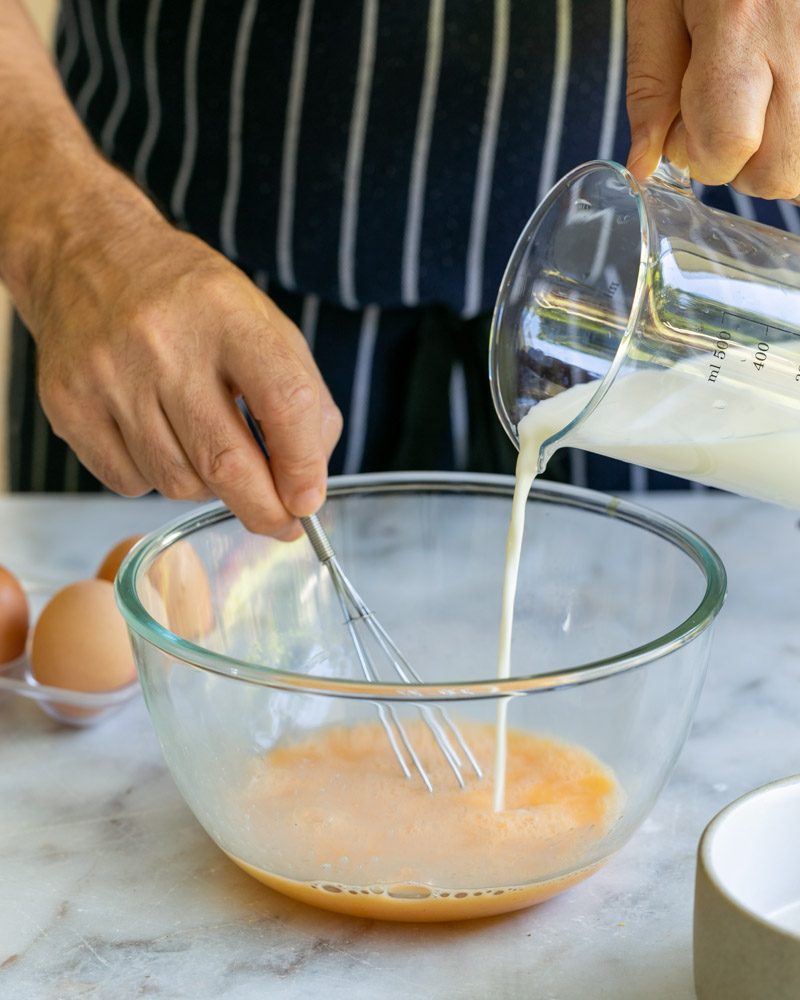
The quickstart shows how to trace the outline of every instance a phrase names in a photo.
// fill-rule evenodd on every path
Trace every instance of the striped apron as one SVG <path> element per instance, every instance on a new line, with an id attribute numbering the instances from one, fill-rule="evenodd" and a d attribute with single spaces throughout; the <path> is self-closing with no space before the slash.
<path id="1" fill-rule="evenodd" d="M 175 224 L 200 236 L 243 269 L 303 331 L 346 422 L 331 463 L 331 473 L 407 468 L 512 471 L 514 455 L 491 408 L 486 361 L 489 318 L 501 276 L 517 236 L 539 199 L 563 173 L 589 158 L 625 159 L 630 136 L 624 109 L 624 0 L 336 0 L 147 0 L 62 0 L 56 46 L 60 74 L 82 120 L 105 155 L 136 179 Z M 33 345 L 17 322 L 12 346 L 11 483 L 15 490 L 97 489 L 99 485 L 50 431 L 35 397 Z M 671 477 L 568 450 L 551 463 L 550 476 L 610 490 L 656 488 L 680 484 Z M 700 192 L 710 204 L 798 232 L 800 218 L 791 204 L 758 202 L 725 188 Z"/>

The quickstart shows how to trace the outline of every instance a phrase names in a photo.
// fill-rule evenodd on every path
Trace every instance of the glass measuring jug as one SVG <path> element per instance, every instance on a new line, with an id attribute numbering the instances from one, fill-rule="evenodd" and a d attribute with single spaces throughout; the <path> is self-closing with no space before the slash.
<path id="1" fill-rule="evenodd" d="M 534 213 L 518 241 L 503 278 L 493 318 L 490 346 L 490 377 L 496 412 L 516 445 L 522 418 L 537 422 L 541 470 L 555 449 L 569 445 L 790 506 L 800 507 L 800 238 L 705 206 L 694 197 L 687 175 L 663 160 L 655 174 L 641 185 L 622 165 L 599 160 L 578 167 L 557 184 Z"/>

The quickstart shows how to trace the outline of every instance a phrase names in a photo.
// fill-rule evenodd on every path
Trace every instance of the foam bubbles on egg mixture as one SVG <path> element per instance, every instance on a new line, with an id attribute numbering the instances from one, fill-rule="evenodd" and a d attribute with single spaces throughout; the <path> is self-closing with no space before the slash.
<path id="1" fill-rule="evenodd" d="M 586 862 L 621 813 L 622 794 L 612 773 L 587 750 L 540 735 L 508 729 L 506 809 L 496 812 L 490 768 L 495 746 L 495 726 L 456 720 L 486 775 L 459 787 L 424 721 L 405 721 L 406 731 L 434 785 L 433 795 L 420 782 L 403 776 L 379 721 L 320 729 L 301 741 L 275 749 L 252 762 L 245 785 L 235 790 L 236 802 L 230 809 L 245 815 L 248 833 L 230 856 L 248 872 L 279 891 L 313 905 L 362 916 L 402 920 L 448 920 L 490 915 L 536 903 L 589 873 Z"/>

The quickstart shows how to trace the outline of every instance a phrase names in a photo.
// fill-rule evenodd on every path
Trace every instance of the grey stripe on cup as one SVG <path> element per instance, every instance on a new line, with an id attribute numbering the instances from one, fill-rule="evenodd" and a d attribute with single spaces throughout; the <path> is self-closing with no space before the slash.
<path id="1" fill-rule="evenodd" d="M 184 60 L 184 131 L 181 158 L 171 197 L 170 206 L 173 216 L 177 219 L 183 219 L 185 215 L 185 201 L 195 164 L 198 134 L 197 79 L 199 45 L 206 0 L 194 0 L 188 26 Z"/>
<path id="2" fill-rule="evenodd" d="M 363 460 L 368 419 L 374 353 L 380 318 L 380 309 L 373 305 L 364 309 L 359 336 L 359 342 L 354 372 L 351 400 L 347 423 L 347 435 L 343 471 L 346 475 L 360 471 Z"/>
<path id="3" fill-rule="evenodd" d="M 571 0 L 557 0 L 556 13 L 556 49 L 554 73 L 551 91 L 547 126 L 540 173 L 537 200 L 541 201 L 555 182 L 563 128 L 567 88 L 570 69 L 571 53 L 572 13 Z"/>
<path id="4" fill-rule="evenodd" d="M 402 260 L 401 295 L 403 303 L 407 306 L 417 305 L 419 301 L 419 254 L 429 153 L 441 62 L 445 0 L 431 0 L 428 19 L 426 55 L 414 143 L 406 214 Z"/>
<path id="5" fill-rule="evenodd" d="M 61 57 L 58 64 L 61 78 L 66 82 L 77 58 L 79 46 L 79 35 L 76 10 L 70 0 L 63 0 L 61 7 L 61 16 L 65 41 Z"/>
<path id="6" fill-rule="evenodd" d="M 108 0 L 106 10 L 107 35 L 116 74 L 116 92 L 112 106 L 102 129 L 100 139 L 101 147 L 108 156 L 112 156 L 116 132 L 127 107 L 130 95 L 130 77 L 120 32 L 119 21 L 119 8 L 120 0 Z"/>
<path id="7" fill-rule="evenodd" d="M 355 258 L 360 184 L 364 145 L 372 84 L 377 34 L 378 14 L 378 0 L 364 0 L 357 76 L 351 117 L 344 179 L 343 198 L 338 255 L 339 288 L 342 304 L 351 309 L 358 307 L 355 285 Z"/>
<path id="8" fill-rule="evenodd" d="M 312 294 L 308 294 L 304 297 L 300 322 L 300 328 L 307 342 L 309 348 L 313 354 L 320 304 L 319 296 Z"/>
<path id="9" fill-rule="evenodd" d="M 455 362 L 452 368 L 449 385 L 449 403 L 454 469 L 461 472 L 467 468 L 469 457 L 469 431 L 468 394 L 464 366 L 459 362 Z"/>
<path id="10" fill-rule="evenodd" d="M 79 17 L 89 62 L 89 67 L 87 76 L 75 100 L 75 108 L 78 115 L 81 119 L 85 119 L 89 105 L 101 81 L 103 69 L 103 62 L 93 19 L 91 5 L 89 0 L 79 0 Z"/>
<path id="11" fill-rule="evenodd" d="M 507 72 L 509 33 L 509 0 L 495 0 L 492 58 L 473 198 L 471 221 L 466 263 L 464 317 L 474 316 L 481 308 L 483 285 L 483 274 L 486 234 L 497 138 Z"/>
<path id="12" fill-rule="evenodd" d="M 133 173 L 140 186 L 145 187 L 147 182 L 146 175 L 150 157 L 158 136 L 161 118 L 161 111 L 158 88 L 158 70 L 156 56 L 156 48 L 159 16 L 161 7 L 161 0 L 150 0 L 146 21 L 144 44 L 144 67 L 147 104 L 147 121 L 145 131 L 134 162 Z"/>
<path id="13" fill-rule="evenodd" d="M 625 0 L 610 0 L 610 30 L 607 74 L 602 123 L 597 155 L 599 159 L 610 159 L 613 153 L 617 124 L 624 60 L 625 22 Z"/>
<path id="14" fill-rule="evenodd" d="M 254 278 L 254 282 L 259 289 L 266 294 L 268 293 L 269 285 L 269 276 L 268 272 L 262 269 L 255 270 Z"/>
<path id="15" fill-rule="evenodd" d="M 315 0 L 301 0 L 296 25 L 282 153 L 276 248 L 278 279 L 283 287 L 292 290 L 296 287 L 293 257 L 293 234 L 297 159 L 307 68 L 310 34 Z"/>
<path id="16" fill-rule="evenodd" d="M 253 23 L 258 7 L 258 0 L 246 0 L 240 17 L 236 39 L 229 105 L 228 152 L 226 187 L 223 198 L 220 225 L 220 240 L 223 253 L 234 260 L 237 256 L 236 227 L 241 179 L 242 149 L 242 128 L 244 109 L 244 89 Z"/>

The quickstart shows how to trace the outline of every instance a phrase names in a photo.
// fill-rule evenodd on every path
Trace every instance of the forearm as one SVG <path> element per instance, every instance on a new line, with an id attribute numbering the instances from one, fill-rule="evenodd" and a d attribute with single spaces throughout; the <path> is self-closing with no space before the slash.
<path id="1" fill-rule="evenodd" d="M 25 10 L 17 0 L 0 0 L 0 277 L 7 284 L 20 312 L 35 331 L 37 288 L 48 285 L 51 268 L 85 240 L 111 236 L 123 219 L 136 226 L 160 219 L 153 205 L 132 182 L 107 163 L 93 144 L 67 98 L 51 60 Z"/>

